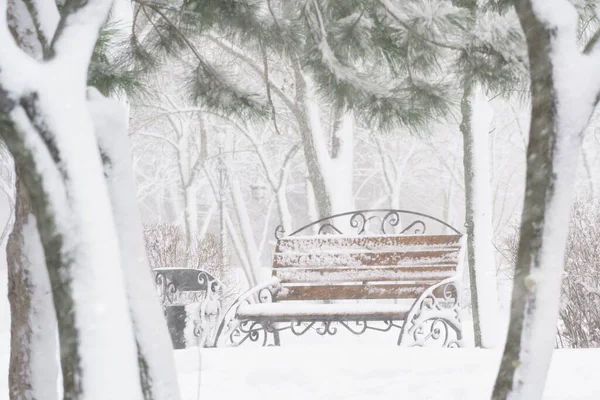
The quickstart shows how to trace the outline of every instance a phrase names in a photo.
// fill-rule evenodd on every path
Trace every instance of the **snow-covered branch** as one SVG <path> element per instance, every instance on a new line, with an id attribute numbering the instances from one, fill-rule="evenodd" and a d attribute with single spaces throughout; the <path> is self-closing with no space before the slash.
<path id="1" fill-rule="evenodd" d="M 87 70 L 100 30 L 105 23 L 112 4 L 113 0 L 67 0 L 63 10 L 62 16 L 51 44 L 51 55 L 62 63 L 67 64 L 72 68 L 71 71 L 77 71 L 81 75 L 80 79 L 86 79 L 87 75 Z"/>
<path id="2" fill-rule="evenodd" d="M 31 83 L 36 81 L 39 75 L 41 66 L 37 61 L 20 49 L 8 28 L 7 19 L 6 0 L 0 0 L 0 46 L 2 50 L 0 52 L 0 111 L 11 111 L 15 106 L 15 99 L 31 87 Z"/>
<path id="3" fill-rule="evenodd" d="M 22 0 L 30 14 L 36 33 L 36 35 L 42 48 L 43 56 L 47 56 L 50 49 L 50 45 L 60 20 L 60 15 L 55 2 L 46 0 Z"/>

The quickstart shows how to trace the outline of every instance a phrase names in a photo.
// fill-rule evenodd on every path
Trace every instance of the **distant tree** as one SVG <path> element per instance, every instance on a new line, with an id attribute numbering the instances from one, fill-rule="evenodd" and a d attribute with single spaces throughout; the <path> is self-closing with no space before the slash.
<path id="1" fill-rule="evenodd" d="M 192 100 L 205 107 L 231 115 L 271 118 L 276 131 L 284 135 L 282 119 L 292 122 L 290 126 L 300 134 L 310 179 L 321 217 L 353 208 L 352 198 L 353 137 L 357 121 L 362 121 L 372 129 L 388 129 L 395 126 L 424 127 L 432 118 L 445 115 L 449 109 L 449 86 L 442 78 L 434 53 L 440 49 L 432 45 L 422 49 L 412 48 L 406 34 L 391 28 L 392 20 L 377 3 L 361 1 L 294 1 L 222 2 L 195 0 L 166 5 L 142 0 L 136 2 L 139 8 L 139 18 L 149 20 L 151 27 L 145 37 L 133 36 L 139 61 L 149 61 L 149 54 L 191 53 L 186 86 Z M 413 26 L 425 25 L 442 30 L 459 22 L 460 16 L 451 9 L 430 5 L 439 12 L 425 14 L 416 6 L 417 2 L 411 2 L 403 8 Z M 239 71 L 222 65 L 197 51 L 198 43 L 211 44 L 224 56 L 237 60 L 246 73 L 254 74 L 258 79 L 252 80 L 234 78 Z"/>

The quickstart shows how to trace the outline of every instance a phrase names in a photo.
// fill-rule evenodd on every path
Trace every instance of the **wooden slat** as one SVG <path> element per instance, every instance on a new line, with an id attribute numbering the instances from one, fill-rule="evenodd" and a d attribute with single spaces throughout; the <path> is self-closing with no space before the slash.
<path id="1" fill-rule="evenodd" d="M 458 256 L 458 249 L 448 250 L 392 252 L 356 252 L 356 253 L 344 252 L 287 253 L 283 254 L 275 254 L 273 268 L 301 267 L 328 268 L 332 267 L 345 266 L 349 267 L 356 266 L 384 266 L 407 265 L 430 265 L 456 263 Z"/>
<path id="2" fill-rule="evenodd" d="M 425 235 L 403 236 L 358 236 L 350 237 L 344 236 L 324 235 L 322 236 L 300 237 L 289 237 L 278 240 L 276 248 L 276 253 L 290 252 L 313 252 L 317 249 L 323 250 L 344 249 L 385 249 L 402 250 L 402 247 L 416 247 L 420 246 L 435 247 L 449 247 L 447 246 L 459 247 L 459 242 L 462 235 Z"/>
<path id="3" fill-rule="evenodd" d="M 294 300 L 331 300 L 354 299 L 399 299 L 416 298 L 435 282 L 422 282 L 420 283 L 406 283 L 362 285 L 319 285 L 297 286 L 288 286 L 284 285 L 280 291 L 275 295 L 275 301 Z"/>
<path id="4" fill-rule="evenodd" d="M 294 282 L 354 282 L 377 281 L 430 281 L 434 280 L 439 281 L 454 275 L 456 271 L 456 264 L 452 265 L 439 266 L 397 267 L 349 267 L 327 268 L 279 268 L 274 270 L 273 275 L 280 279 L 283 283 Z"/>

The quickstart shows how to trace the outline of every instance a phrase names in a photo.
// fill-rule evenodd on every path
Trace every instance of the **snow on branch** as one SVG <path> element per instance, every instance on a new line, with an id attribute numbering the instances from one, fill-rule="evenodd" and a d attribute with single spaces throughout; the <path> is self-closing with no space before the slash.
<path id="1" fill-rule="evenodd" d="M 559 101 L 559 124 L 568 132 L 578 133 L 584 130 L 597 102 L 600 91 L 600 76 L 597 72 L 600 68 L 600 51 L 595 44 L 587 45 L 587 54 L 578 50 L 577 35 L 578 14 L 575 7 L 567 0 L 532 0 L 532 10 L 538 20 L 552 30 L 553 51 L 551 55 L 553 67 L 554 80 Z"/>
<path id="2" fill-rule="evenodd" d="M 55 1 L 39 0 L 22 0 L 28 10 L 35 28 L 36 34 L 45 56 L 46 56 L 50 49 L 50 43 L 60 20 L 60 15 L 57 7 Z"/>
<path id="3" fill-rule="evenodd" d="M 28 89 L 30 84 L 38 74 L 39 63 L 19 48 L 8 28 L 7 19 L 7 0 L 0 0 L 0 102 L 0 111 L 10 111 L 14 106 L 13 102 L 9 99 L 9 94 L 12 100 Z"/>
<path id="4" fill-rule="evenodd" d="M 360 91 L 381 96 L 388 94 L 388 90 L 382 87 L 382 85 L 375 82 L 371 82 L 367 74 L 360 74 L 354 69 L 342 63 L 338 58 L 328 41 L 328 33 L 326 29 L 324 19 L 317 2 L 313 1 L 307 3 L 303 14 L 309 27 L 317 40 L 315 47 L 319 56 L 312 61 L 322 64 L 331 75 L 336 83 L 347 84 Z"/>
<path id="5" fill-rule="evenodd" d="M 51 45 L 50 55 L 67 63 L 73 71 L 79 71 L 87 73 L 87 69 L 100 31 L 106 20 L 112 4 L 112 0 L 67 0 L 63 9 L 63 13 Z"/>

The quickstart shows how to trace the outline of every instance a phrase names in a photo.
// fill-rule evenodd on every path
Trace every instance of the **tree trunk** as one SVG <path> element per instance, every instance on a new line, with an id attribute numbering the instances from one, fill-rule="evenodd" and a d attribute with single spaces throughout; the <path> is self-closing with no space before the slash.
<path id="1" fill-rule="evenodd" d="M 307 178 L 305 182 L 305 196 L 306 196 L 308 223 L 318 220 L 319 218 L 318 210 L 316 202 L 316 198 L 312 184 L 310 178 Z M 317 233 L 316 225 L 313 229 L 313 234 Z"/>
<path id="2" fill-rule="evenodd" d="M 333 136 L 333 141 L 330 162 L 330 166 L 325 168 L 327 189 L 330 197 L 331 211 L 333 215 L 355 210 L 354 202 L 353 183 L 354 176 L 353 171 L 354 131 L 354 113 L 350 110 L 345 110 L 339 116 Z"/>
<path id="3" fill-rule="evenodd" d="M 197 199 L 197 183 L 193 181 L 183 185 L 184 189 L 184 199 L 185 203 L 184 214 L 186 238 L 186 244 L 188 251 L 196 248 L 196 244 L 198 232 L 198 222 Z"/>
<path id="4" fill-rule="evenodd" d="M 261 262 L 253 231 L 252 226 L 239 184 L 236 179 L 232 179 L 230 187 L 232 199 L 239 226 L 244 248 L 251 270 L 252 287 L 258 283 L 257 277 L 261 275 L 260 270 Z"/>
<path id="5" fill-rule="evenodd" d="M 276 191 L 276 199 L 280 222 L 284 230 L 284 232 L 288 234 L 292 232 L 292 217 L 289 209 L 286 192 L 286 187 L 285 183 Z"/>
<path id="6" fill-rule="evenodd" d="M 465 223 L 467 230 L 467 252 L 471 299 L 475 346 L 480 348 L 482 344 L 481 329 L 479 298 L 477 288 L 477 275 L 475 255 L 474 200 L 473 187 L 475 182 L 474 175 L 473 154 L 475 150 L 473 146 L 473 133 L 471 128 L 472 110 L 471 100 L 473 89 L 471 83 L 464 86 L 461 104 L 461 110 L 462 120 L 460 125 L 460 129 L 463 136 L 463 154 L 465 189 Z"/>
<path id="7" fill-rule="evenodd" d="M 477 85 L 467 84 L 464 89 L 461 103 L 462 121 L 460 127 L 463 137 L 464 153 L 463 157 L 464 167 L 466 216 L 468 256 L 468 264 L 474 325 L 475 345 L 490 348 L 495 346 L 497 329 L 495 325 L 498 318 L 497 291 L 495 272 L 495 262 L 492 245 L 492 205 L 490 191 L 489 173 L 488 142 L 487 137 L 493 113 L 481 88 Z"/>
<path id="8" fill-rule="evenodd" d="M 541 399 L 555 342 L 562 276 L 570 210 L 578 156 L 581 148 L 582 134 L 597 101 L 598 91 L 591 91 L 594 79 L 585 79 L 585 73 L 598 73 L 587 65 L 589 57 L 579 54 L 576 45 L 576 12 L 573 7 L 564 6 L 560 14 L 553 14 L 551 7 L 536 5 L 535 12 L 530 1 L 524 0 L 516 4 L 517 12 L 527 40 L 531 80 L 532 99 L 531 122 L 527 152 L 527 170 L 524 202 L 512 296 L 510 321 L 507 340 L 492 399 L 535 400 Z"/>
<path id="9" fill-rule="evenodd" d="M 121 260 L 131 315 L 136 339 L 142 389 L 145 400 L 175 400 L 180 398 L 170 338 L 165 319 L 156 291 L 154 282 L 148 263 L 143 235 L 143 228 L 136 201 L 135 180 L 131 163 L 127 130 L 127 118 L 121 105 L 115 100 L 106 98 L 93 88 L 88 90 L 88 101 L 100 150 L 103 156 L 104 172 L 109 192 L 118 235 Z"/>
<path id="10" fill-rule="evenodd" d="M 3 119 L 2 133 L 13 156 L 27 190 L 38 225 L 51 283 L 59 333 L 64 394 L 65 399 L 142 398 L 134 337 L 126 297 L 113 218 L 92 123 L 85 99 L 85 79 L 78 80 L 71 77 L 69 61 L 62 59 L 42 66 L 40 73 L 49 75 L 39 79 L 40 87 L 21 99 L 21 104 L 10 111 L 10 118 Z M 119 354 L 119 361 L 115 363 L 114 354 Z"/>
<path id="11" fill-rule="evenodd" d="M 25 188 L 17 179 L 15 222 L 7 244 L 7 257 L 9 288 L 8 294 L 11 310 L 11 349 L 9 371 L 9 394 L 11 400 L 39 400 L 43 399 L 54 400 L 58 399 L 58 386 L 59 372 L 57 327 L 56 316 L 53 305 L 50 283 L 35 219 L 31 213 L 27 194 Z"/>

